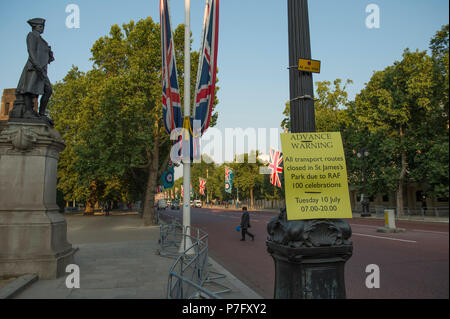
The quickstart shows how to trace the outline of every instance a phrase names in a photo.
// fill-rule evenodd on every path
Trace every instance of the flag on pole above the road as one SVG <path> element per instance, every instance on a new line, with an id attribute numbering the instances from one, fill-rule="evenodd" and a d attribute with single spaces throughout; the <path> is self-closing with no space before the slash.
<path id="1" fill-rule="evenodd" d="M 163 120 L 166 131 L 170 134 L 174 129 L 183 127 L 183 120 L 181 106 L 179 87 L 177 75 L 175 55 L 175 50 L 172 31 L 170 13 L 168 0 L 160 0 L 161 43 L 162 63 L 162 94 Z"/>
<path id="2" fill-rule="evenodd" d="M 206 184 L 207 182 L 205 179 L 201 178 L 199 178 L 199 190 L 201 195 L 205 195 Z"/>
<path id="3" fill-rule="evenodd" d="M 234 175 L 231 169 L 227 167 L 225 167 L 225 190 L 226 192 L 231 194 L 232 190 L 233 182 L 233 177 Z"/>
<path id="4" fill-rule="evenodd" d="M 209 127 L 214 102 L 217 66 L 218 46 L 219 24 L 219 0 L 207 0 L 205 11 L 204 27 L 202 39 L 202 45 L 196 84 L 194 100 L 194 113 L 193 119 L 201 121 L 201 134 L 203 134 Z"/>
<path id="5" fill-rule="evenodd" d="M 279 151 L 271 148 L 270 151 L 270 161 L 269 166 L 268 166 L 271 171 L 270 176 L 270 182 L 275 186 L 281 188 L 281 182 L 279 174 L 283 174 L 283 162 L 282 153 Z"/>
<path id="6" fill-rule="evenodd" d="M 162 174 L 161 179 L 161 181 L 163 185 L 164 189 L 169 189 L 173 187 L 174 185 L 174 169 L 173 164 L 170 160 L 167 170 Z"/>

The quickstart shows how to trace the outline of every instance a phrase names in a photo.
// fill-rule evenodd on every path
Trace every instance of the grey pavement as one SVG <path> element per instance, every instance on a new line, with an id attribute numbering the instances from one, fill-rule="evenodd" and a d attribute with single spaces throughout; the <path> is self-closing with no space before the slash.
<path id="1" fill-rule="evenodd" d="M 75 255 L 75 263 L 80 267 L 80 288 L 66 288 L 66 276 L 53 280 L 39 280 L 14 297 L 18 299 L 165 299 L 167 295 L 167 288 L 169 271 L 176 259 L 164 257 L 157 254 L 159 247 L 159 226 L 147 227 L 142 226 L 142 220 L 135 214 L 114 214 L 110 216 L 95 216 L 69 215 L 65 214 L 68 225 L 68 241 L 80 249 Z M 262 298 L 235 277 L 220 265 L 210 258 L 211 270 L 227 276 L 217 281 L 232 290 L 219 296 L 225 299 L 258 299 Z M 214 292 L 214 284 L 207 287 Z"/>

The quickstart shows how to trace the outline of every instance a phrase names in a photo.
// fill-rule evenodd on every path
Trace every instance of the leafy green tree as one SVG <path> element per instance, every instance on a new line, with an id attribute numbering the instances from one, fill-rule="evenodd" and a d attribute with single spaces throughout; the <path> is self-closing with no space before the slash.
<path id="1" fill-rule="evenodd" d="M 283 114 L 285 117 L 282 121 L 280 125 L 283 130 L 290 132 L 291 127 L 290 112 L 290 102 L 286 102 L 285 104 L 285 108 L 283 112 Z"/>
<path id="2" fill-rule="evenodd" d="M 260 167 L 263 166 L 259 159 L 259 151 L 251 151 L 250 154 L 246 153 L 247 154 L 238 155 L 234 163 L 231 163 L 230 167 L 232 168 L 234 175 L 234 187 L 238 187 L 239 189 L 240 198 L 250 198 L 250 206 L 253 207 L 254 205 L 254 190 L 258 188 L 263 184 L 264 180 L 264 175 L 260 175 Z M 249 163 L 249 158 L 256 158 L 256 163 Z"/>
<path id="3" fill-rule="evenodd" d="M 316 99 L 315 104 L 316 130 L 319 132 L 327 132 L 340 131 L 342 128 L 345 121 L 345 112 L 349 103 L 347 89 L 348 85 L 352 84 L 353 80 L 348 79 L 343 86 L 341 79 L 336 79 L 332 84 L 328 81 L 316 82 Z"/>
<path id="4" fill-rule="evenodd" d="M 403 214 L 403 188 L 407 180 L 412 162 L 410 158 L 419 151 L 417 145 L 417 130 L 423 125 L 424 121 L 434 110 L 434 106 L 432 102 L 433 91 L 432 76 L 433 63 L 431 58 L 424 52 L 405 50 L 402 61 L 395 62 L 393 66 L 388 67 L 383 71 L 376 72 L 367 85 L 356 98 L 355 107 L 357 123 L 372 133 L 378 140 L 378 147 L 371 152 L 373 156 L 384 156 L 380 163 L 384 163 L 381 168 L 386 185 L 396 185 L 397 210 L 399 214 Z"/>
<path id="5" fill-rule="evenodd" d="M 405 50 L 401 61 L 396 62 L 382 71 L 375 72 L 369 82 L 352 102 L 347 99 L 346 88 L 350 81 L 343 86 L 339 79 L 334 82 L 334 89 L 330 89 L 331 83 L 326 81 L 317 83 L 315 108 L 316 114 L 316 126 L 318 131 L 342 131 L 350 183 L 360 189 L 363 187 L 363 175 L 367 178 L 367 195 L 396 193 L 398 213 L 403 214 L 403 189 L 406 184 L 413 182 L 422 188 L 427 196 L 448 198 L 449 122 L 449 26 L 445 25 L 430 41 L 431 56 L 424 52 Z M 355 155 L 363 148 L 371 153 L 366 159 L 365 172 L 362 171 L 362 160 Z M 282 128 L 289 128 L 289 117 L 282 121 Z M 289 116 L 289 102 L 283 114 Z"/>
<path id="6" fill-rule="evenodd" d="M 61 156 L 59 187 L 68 196 L 74 196 L 91 204 L 97 201 L 120 195 L 122 199 L 128 201 L 142 199 L 144 224 L 151 225 L 154 220 L 154 196 L 160 177 L 167 165 L 169 158 L 169 151 L 172 144 L 162 124 L 160 26 L 150 18 L 136 22 L 132 21 L 120 27 L 116 25 L 112 26 L 109 34 L 96 41 L 91 51 L 94 68 L 85 74 L 73 68 L 63 81 L 55 86 L 55 92 L 50 109 L 52 115 L 68 146 Z M 180 25 L 175 31 L 176 60 L 184 60 L 184 26 Z M 184 78 L 183 68 L 185 64 L 178 62 L 177 67 L 180 83 L 180 92 L 183 92 Z M 198 64 L 198 53 L 193 52 L 192 68 L 196 71 Z M 195 85 L 196 73 L 191 71 L 192 92 Z M 71 95 L 77 97 L 71 101 Z"/>
<path id="7" fill-rule="evenodd" d="M 316 130 L 324 132 L 338 131 L 342 128 L 342 124 L 345 120 L 345 110 L 349 102 L 347 90 L 347 86 L 353 83 L 352 80 L 348 79 L 343 86 L 341 79 L 336 79 L 333 83 L 333 88 L 331 82 L 328 81 L 316 82 L 315 110 L 316 126 Z M 283 114 L 285 117 L 282 121 L 281 125 L 282 129 L 290 130 L 290 103 L 287 101 Z"/>
<path id="8" fill-rule="evenodd" d="M 60 155 L 57 175 L 58 179 L 58 189 L 63 191 L 65 201 L 71 201 L 75 200 L 85 202 L 89 196 L 89 185 L 84 185 L 79 182 L 79 174 L 75 169 L 73 164 L 77 161 L 78 157 L 75 152 L 74 147 L 79 140 L 80 122 L 80 118 L 83 111 L 82 101 L 88 92 L 89 83 L 85 73 L 79 71 L 77 67 L 72 67 L 61 83 L 58 83 L 53 86 L 53 94 L 49 106 L 52 116 L 55 120 L 55 127 L 62 135 L 66 143 L 66 148 Z M 67 114 L 72 114 L 72 116 L 67 116 Z"/>
<path id="9" fill-rule="evenodd" d="M 425 191 L 427 195 L 435 197 L 449 197 L 449 188 L 448 184 L 449 168 L 448 164 L 449 158 L 449 25 L 447 24 L 441 28 L 430 41 L 430 47 L 434 64 L 433 71 L 433 112 L 429 113 L 426 123 L 429 125 L 422 125 L 421 129 L 420 142 L 421 148 L 414 158 L 417 163 L 417 168 L 410 173 L 417 182 L 423 182 L 426 186 Z"/>

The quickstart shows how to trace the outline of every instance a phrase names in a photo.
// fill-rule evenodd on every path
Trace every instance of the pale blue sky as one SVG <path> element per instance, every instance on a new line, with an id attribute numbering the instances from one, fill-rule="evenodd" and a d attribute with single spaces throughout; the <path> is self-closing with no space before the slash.
<path id="1" fill-rule="evenodd" d="M 352 98 L 362 89 L 375 70 L 380 70 L 400 59 L 404 48 L 427 50 L 431 38 L 441 26 L 448 23 L 449 5 L 447 0 L 309 0 L 309 8 L 313 58 L 322 61 L 322 74 L 314 76 L 314 81 L 333 80 L 337 78 L 352 79 L 355 83 L 348 89 Z M 285 102 L 289 99 L 287 10 L 287 0 L 222 0 L 220 16 L 220 43 L 218 60 L 220 87 L 219 96 L 220 104 L 217 109 L 220 113 L 218 128 L 235 127 L 279 127 Z M 40 17 L 47 19 L 44 37 L 53 48 L 56 60 L 49 66 L 49 76 L 52 82 L 61 80 L 73 64 L 85 72 L 91 68 L 90 49 L 95 41 L 108 33 L 111 25 L 125 23 L 150 16 L 159 23 L 159 0 L 69 0 L 26 0 L 8 1 L 0 0 L 0 37 L 2 41 L 0 52 L 0 90 L 15 87 L 27 58 L 25 38 L 30 29 L 26 22 L 29 18 Z M 194 41 L 193 49 L 198 49 L 205 0 L 191 0 L 191 22 Z M 81 29 L 66 29 L 65 22 L 67 15 L 64 8 L 72 2 L 80 7 Z M 365 25 L 367 14 L 364 9 L 372 2 L 380 7 L 381 29 L 368 29 Z M 173 27 L 184 22 L 184 0 L 171 0 Z"/>

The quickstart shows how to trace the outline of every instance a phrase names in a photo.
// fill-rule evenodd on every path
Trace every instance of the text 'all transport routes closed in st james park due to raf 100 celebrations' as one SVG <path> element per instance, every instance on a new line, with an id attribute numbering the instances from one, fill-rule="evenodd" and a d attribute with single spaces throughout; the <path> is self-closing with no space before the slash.
<path id="1" fill-rule="evenodd" d="M 346 165 L 342 141 L 340 133 L 334 132 L 327 132 L 323 133 L 312 133 L 282 134 L 281 139 L 284 157 L 285 158 L 284 167 L 286 193 L 287 215 L 289 220 L 311 219 L 348 218 L 352 217 L 348 187 Z"/>

